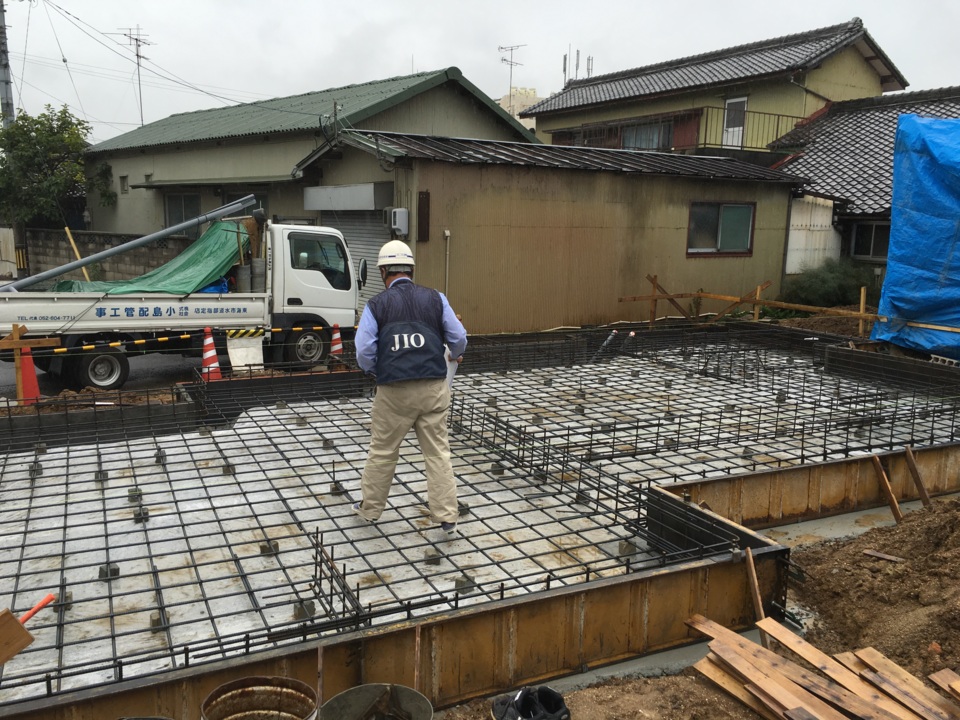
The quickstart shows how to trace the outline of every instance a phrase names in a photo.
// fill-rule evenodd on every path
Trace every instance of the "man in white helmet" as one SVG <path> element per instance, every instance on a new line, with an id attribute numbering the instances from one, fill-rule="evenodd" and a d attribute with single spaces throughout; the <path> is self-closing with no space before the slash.
<path id="1" fill-rule="evenodd" d="M 467 344 L 466 331 L 442 293 L 413 283 L 414 260 L 410 247 L 397 239 L 383 245 L 379 253 L 378 267 L 386 289 L 370 300 L 364 308 L 355 337 L 358 364 L 363 371 L 376 377 L 377 390 L 372 409 L 370 445 L 361 480 L 362 501 L 353 505 L 354 512 L 369 522 L 376 522 L 383 511 L 391 488 L 401 442 L 411 428 L 415 430 L 425 462 L 430 513 L 448 535 L 455 533 L 458 514 L 456 486 L 451 463 L 447 429 L 450 389 L 447 379 L 447 345 L 450 359 L 460 361 Z"/>

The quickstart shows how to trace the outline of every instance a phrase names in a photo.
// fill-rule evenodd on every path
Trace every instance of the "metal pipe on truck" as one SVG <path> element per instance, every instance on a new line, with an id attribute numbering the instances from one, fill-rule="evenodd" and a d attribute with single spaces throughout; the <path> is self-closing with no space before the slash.
<path id="1" fill-rule="evenodd" d="M 251 194 L 227 205 L 222 206 L 205 214 L 151 234 L 135 239 L 111 249 L 105 250 L 90 256 L 14 282 L 0 287 L 0 292 L 17 290 L 57 276 L 141 246 L 153 241 L 222 217 L 241 210 L 256 203 L 255 197 Z"/>

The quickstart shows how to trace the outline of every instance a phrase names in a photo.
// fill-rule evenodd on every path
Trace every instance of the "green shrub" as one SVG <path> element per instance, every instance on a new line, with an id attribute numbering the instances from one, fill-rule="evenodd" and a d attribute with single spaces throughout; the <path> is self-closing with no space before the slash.
<path id="1" fill-rule="evenodd" d="M 860 301 L 860 287 L 867 286 L 867 303 L 875 306 L 879 298 L 879 290 L 875 285 L 874 267 L 856 263 L 846 258 L 826 260 L 819 268 L 807 270 L 798 275 L 790 277 L 785 281 L 781 297 L 784 302 L 825 307 L 858 305 Z"/>

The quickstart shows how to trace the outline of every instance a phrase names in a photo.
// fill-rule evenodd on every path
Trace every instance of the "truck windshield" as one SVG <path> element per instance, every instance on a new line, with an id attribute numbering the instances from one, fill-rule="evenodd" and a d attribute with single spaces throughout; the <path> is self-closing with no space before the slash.
<path id="1" fill-rule="evenodd" d="M 345 250 L 339 238 L 335 236 L 312 233 L 293 233 L 289 234 L 290 259 L 292 269 L 320 272 L 334 289 L 351 290 L 351 278 L 347 264 Z"/>

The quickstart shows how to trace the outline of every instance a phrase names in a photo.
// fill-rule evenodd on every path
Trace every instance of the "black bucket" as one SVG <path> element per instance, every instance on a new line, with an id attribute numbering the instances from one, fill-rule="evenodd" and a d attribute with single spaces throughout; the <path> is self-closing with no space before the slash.
<path id="1" fill-rule="evenodd" d="M 317 716 L 317 694 L 315 690 L 301 681 L 285 677 L 262 677 L 254 676 L 226 683 L 213 691 L 201 704 L 201 720 L 315 720 Z"/>
<path id="2" fill-rule="evenodd" d="M 417 691 L 404 686 L 388 684 L 365 684 L 343 691 L 321 706 L 319 720 L 358 720 L 362 718 L 388 716 L 386 717 L 404 716 L 400 713 L 406 713 L 411 720 L 433 720 L 433 708 L 429 700 Z M 378 707 L 382 712 L 371 714 L 374 707 Z"/>

